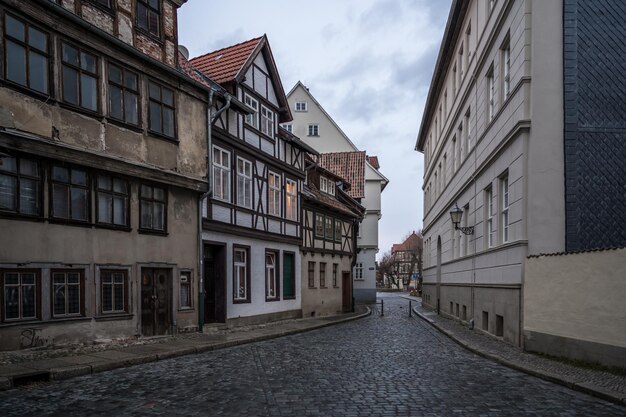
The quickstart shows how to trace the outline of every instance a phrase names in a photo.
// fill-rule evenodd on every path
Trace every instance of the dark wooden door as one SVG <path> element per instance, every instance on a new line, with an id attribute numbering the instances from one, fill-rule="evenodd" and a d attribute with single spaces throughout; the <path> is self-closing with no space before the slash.
<path id="1" fill-rule="evenodd" d="M 352 308 L 352 286 L 351 273 L 348 271 L 342 271 L 342 312 L 350 312 Z"/>
<path id="2" fill-rule="evenodd" d="M 206 323 L 212 323 L 217 322 L 224 323 L 226 320 L 226 282 L 225 277 L 226 273 L 225 268 L 225 247 L 216 245 L 206 245 L 204 252 L 205 271 L 204 282 L 205 297 L 204 298 L 204 319 Z"/>
<path id="3" fill-rule="evenodd" d="M 141 295 L 141 321 L 142 335 L 147 336 L 162 335 L 170 333 L 171 323 L 171 273 L 171 269 L 142 268 Z"/>

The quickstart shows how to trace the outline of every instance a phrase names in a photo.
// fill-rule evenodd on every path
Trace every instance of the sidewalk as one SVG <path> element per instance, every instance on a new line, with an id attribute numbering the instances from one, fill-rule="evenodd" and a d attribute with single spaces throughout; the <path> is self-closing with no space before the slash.
<path id="1" fill-rule="evenodd" d="M 472 330 L 458 321 L 439 316 L 433 311 L 423 307 L 420 298 L 407 296 L 402 297 L 417 302 L 413 310 L 421 318 L 462 346 L 475 353 L 509 367 L 552 382 L 620 404 L 626 404 L 626 377 L 608 372 L 568 364 L 553 360 L 537 355 L 525 352 L 519 348 L 508 344 L 496 339 L 477 330 Z"/>
<path id="2" fill-rule="evenodd" d="M 207 328 L 205 333 L 191 333 L 165 337 L 140 339 L 124 342 L 123 346 L 112 344 L 71 347 L 63 349 L 48 348 L 26 351 L 0 352 L 0 391 L 35 382 L 67 379 L 88 374 L 191 354 L 200 353 L 290 335 L 358 319 L 370 315 L 371 311 L 366 305 L 357 305 L 354 313 L 350 313 L 333 316 L 299 319 L 231 329 Z"/>

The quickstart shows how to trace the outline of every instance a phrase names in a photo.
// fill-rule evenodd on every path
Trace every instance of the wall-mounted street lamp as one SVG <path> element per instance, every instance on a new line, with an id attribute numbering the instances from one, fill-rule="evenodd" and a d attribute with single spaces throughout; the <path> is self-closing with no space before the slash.
<path id="1" fill-rule="evenodd" d="M 455 204 L 455 206 L 450 212 L 451 219 L 455 230 L 460 230 L 463 234 L 468 235 L 474 235 L 474 226 L 462 227 L 464 226 L 459 226 L 460 221 L 461 222 L 463 214 L 463 210 L 458 207 L 458 204 Z"/>

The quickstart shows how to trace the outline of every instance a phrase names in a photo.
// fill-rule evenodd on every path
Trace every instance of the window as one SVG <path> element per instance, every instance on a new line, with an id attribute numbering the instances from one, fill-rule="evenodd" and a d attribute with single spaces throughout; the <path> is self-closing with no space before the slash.
<path id="1" fill-rule="evenodd" d="M 266 251 L 265 257 L 266 261 L 265 267 L 266 289 L 266 301 L 271 300 L 276 300 L 280 299 L 280 295 L 279 286 L 277 265 L 276 263 L 278 256 L 277 252 L 270 251 Z"/>
<path id="2" fill-rule="evenodd" d="M 293 133 L 293 125 L 292 123 L 288 123 L 283 125 L 284 129 L 291 133 Z"/>
<path id="3" fill-rule="evenodd" d="M 214 146 L 213 149 L 213 198 L 228 202 L 230 201 L 230 153 L 218 147 Z"/>
<path id="4" fill-rule="evenodd" d="M 53 317 L 57 317 L 78 316 L 82 315 L 83 307 L 83 271 L 79 270 L 52 270 L 52 313 Z"/>
<path id="5" fill-rule="evenodd" d="M 319 125 L 317 124 L 309 124 L 308 127 L 308 136 L 319 136 Z"/>
<path id="6" fill-rule="evenodd" d="M 45 94 L 49 94 L 49 68 L 48 35 L 32 26 L 5 13 L 4 31 L 5 39 L 5 78 L 32 90 Z"/>
<path id="7" fill-rule="evenodd" d="M 111 0 L 93 0 L 91 1 L 106 8 L 111 8 Z"/>
<path id="8" fill-rule="evenodd" d="M 493 69 L 493 64 L 487 74 L 487 113 L 488 121 L 494 120 L 493 119 L 495 111 L 495 87 Z"/>
<path id="9" fill-rule="evenodd" d="M 286 179 L 286 215 L 287 219 L 296 221 L 298 220 L 297 203 L 297 182 L 290 179 Z"/>
<path id="10" fill-rule="evenodd" d="M 98 58 L 94 55 L 75 47 L 62 43 L 62 94 L 64 102 L 93 111 L 98 111 L 98 100 L 99 96 L 98 89 Z"/>
<path id="11" fill-rule="evenodd" d="M 52 199 L 52 218 L 82 221 L 86 222 L 90 220 L 89 199 L 90 199 L 89 192 L 88 175 L 85 170 L 57 166 L 53 166 L 51 175 Z"/>
<path id="12" fill-rule="evenodd" d="M 330 217 L 326 216 L 325 219 L 325 238 L 328 240 L 333 240 L 333 219 Z"/>
<path id="13" fill-rule="evenodd" d="M 469 70 L 469 61 L 471 53 L 470 45 L 471 35 L 471 20 L 466 30 L 465 35 L 466 40 L 465 41 L 466 50 L 465 59 L 465 68 Z"/>
<path id="14" fill-rule="evenodd" d="M 470 120 L 471 110 L 468 108 L 464 118 L 465 133 L 464 140 L 464 153 L 466 157 L 470 154 L 469 153 L 471 146 L 471 131 Z"/>
<path id="15" fill-rule="evenodd" d="M 326 286 L 326 263 L 322 262 L 320 264 L 319 272 L 320 288 L 325 288 Z"/>
<path id="16" fill-rule="evenodd" d="M 97 201 L 97 222 L 101 224 L 106 224 L 118 226 L 129 226 L 129 219 L 128 215 L 129 209 L 129 184 L 124 180 L 107 175 L 101 174 L 97 176 L 97 185 L 96 189 Z"/>
<path id="17" fill-rule="evenodd" d="M 268 176 L 269 188 L 269 198 L 268 211 L 270 215 L 280 216 L 281 212 L 281 176 L 275 173 L 269 172 Z"/>
<path id="18" fill-rule="evenodd" d="M 274 113 L 269 109 L 264 106 L 261 106 L 261 132 L 274 139 Z"/>
<path id="19" fill-rule="evenodd" d="M 491 187 L 486 189 L 485 195 L 486 217 L 486 229 L 487 247 L 490 248 L 493 246 L 494 242 L 493 237 L 494 232 L 493 221 L 493 192 Z"/>
<path id="20" fill-rule="evenodd" d="M 240 247 L 233 247 L 233 298 L 234 302 L 250 302 L 250 285 L 249 262 L 249 249 Z"/>
<path id="21" fill-rule="evenodd" d="M 501 201 L 502 206 L 501 211 L 502 240 L 503 244 L 509 241 L 509 186 L 508 175 L 501 178 L 500 181 L 501 185 L 500 190 L 502 196 Z"/>
<path id="22" fill-rule="evenodd" d="M 109 116 L 114 119 L 134 125 L 139 125 L 139 96 L 138 77 L 137 73 L 128 70 L 122 67 L 109 63 L 108 68 L 108 80 L 109 84 L 108 88 L 109 100 Z"/>
<path id="23" fill-rule="evenodd" d="M 248 208 L 252 208 L 252 163 L 239 157 L 237 159 L 237 205 Z"/>
<path id="24" fill-rule="evenodd" d="M 2 270 L 0 276 L 0 280 L 2 284 L 2 321 L 23 320 L 30 320 L 40 318 L 40 272 L 33 270 Z"/>
<path id="25" fill-rule="evenodd" d="M 308 287 L 311 288 L 315 288 L 315 262 L 308 262 Z"/>
<path id="26" fill-rule="evenodd" d="M 335 219 L 334 224 L 334 240 L 338 242 L 341 242 L 342 238 L 342 221 L 338 219 Z"/>
<path id="27" fill-rule="evenodd" d="M 307 110 L 307 102 L 305 101 L 300 101 L 295 103 L 295 111 L 300 112 L 306 112 Z"/>
<path id="28" fill-rule="evenodd" d="M 504 99 L 508 98 L 510 91 L 510 46 L 508 37 L 502 50 L 502 67 L 503 91 Z"/>
<path id="29" fill-rule="evenodd" d="M 465 64 L 464 47 L 462 43 L 461 45 L 458 52 L 459 60 L 459 80 L 458 84 L 460 88 L 463 77 L 465 70 Z"/>
<path id="30" fill-rule="evenodd" d="M 149 131 L 171 138 L 175 138 L 175 106 L 174 91 L 153 82 L 149 82 Z"/>
<path id="31" fill-rule="evenodd" d="M 470 209 L 469 204 L 466 204 L 463 209 L 464 210 L 463 219 L 463 226 L 468 228 L 469 222 Z M 467 255 L 469 252 L 469 236 L 464 234 L 463 233 L 462 239 L 463 237 L 463 246 L 462 255 Z"/>
<path id="32" fill-rule="evenodd" d="M 442 186 L 443 184 L 442 190 L 447 185 L 446 176 L 448 168 L 447 155 L 448 154 L 444 154 L 443 157 L 443 162 L 442 181 Z"/>
<path id="33" fill-rule="evenodd" d="M 327 182 L 327 193 L 331 195 L 335 195 L 335 184 L 333 181 L 329 180 Z"/>
<path id="34" fill-rule="evenodd" d="M 283 299 L 295 299 L 296 295 L 295 265 L 295 253 L 287 253 L 283 252 Z"/>
<path id="35" fill-rule="evenodd" d="M 333 287 L 338 287 L 338 264 L 334 263 L 333 266 L 333 272 L 332 279 Z"/>
<path id="36" fill-rule="evenodd" d="M 363 280 L 363 264 L 361 263 L 356 263 L 354 269 L 354 280 L 358 280 L 359 281 Z"/>
<path id="37" fill-rule="evenodd" d="M 137 26 L 151 35 L 158 37 L 160 36 L 160 4 L 161 0 L 137 0 Z"/>
<path id="38" fill-rule="evenodd" d="M 244 94 L 244 100 L 245 104 L 254 110 L 254 112 L 250 114 L 246 115 L 246 123 L 258 129 L 259 123 L 258 117 L 259 115 L 258 113 L 259 109 L 259 105 L 258 101 L 247 94 Z"/>
<path id="39" fill-rule="evenodd" d="M 456 172 L 458 167 L 457 164 L 458 158 L 457 154 L 458 148 L 457 150 L 458 145 L 456 136 L 455 135 L 452 139 L 452 155 L 451 153 L 452 160 L 452 164 L 451 162 L 452 168 L 452 173 Z"/>
<path id="40" fill-rule="evenodd" d="M 166 232 L 167 200 L 167 192 L 164 188 L 146 185 L 141 185 L 140 190 L 140 229 L 161 232 Z"/>
<path id="41" fill-rule="evenodd" d="M 127 312 L 128 299 L 127 288 L 127 270 L 101 270 L 100 273 L 101 297 L 101 309 L 103 314 L 122 313 Z"/>
<path id="42" fill-rule="evenodd" d="M 456 62 L 453 67 L 452 74 L 451 79 L 452 77 L 452 94 L 454 98 L 456 96 L 457 88 L 457 69 Z"/>
<path id="43" fill-rule="evenodd" d="M 179 309 L 193 309 L 192 298 L 192 278 L 191 271 L 180 271 L 179 292 L 179 296 L 180 300 Z"/>
<path id="44" fill-rule="evenodd" d="M 315 218 L 315 236 L 321 238 L 325 237 L 324 236 L 324 217 L 322 214 L 316 213 Z"/>
<path id="45" fill-rule="evenodd" d="M 19 214 L 36 216 L 41 214 L 41 178 L 39 162 L 29 159 L 13 157 L 8 156 L 0 156 L 0 212 L 5 212 Z"/>
<path id="46" fill-rule="evenodd" d="M 324 177 L 320 177 L 320 191 L 325 192 L 327 192 L 327 186 L 328 180 Z"/>
<path id="47" fill-rule="evenodd" d="M 496 1 L 497 0 L 488 0 L 488 13 L 491 13 L 494 9 Z"/>

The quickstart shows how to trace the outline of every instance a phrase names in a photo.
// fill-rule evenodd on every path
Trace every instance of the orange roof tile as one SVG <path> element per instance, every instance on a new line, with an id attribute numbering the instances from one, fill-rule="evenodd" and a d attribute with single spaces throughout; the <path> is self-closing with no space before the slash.
<path id="1" fill-rule="evenodd" d="M 190 61 L 194 66 L 218 83 L 222 84 L 233 81 L 258 45 L 262 41 L 263 37 L 259 37 L 228 47 L 193 58 Z"/>
<path id="2" fill-rule="evenodd" d="M 377 156 L 367 156 L 368 161 L 376 170 L 380 169 L 380 165 Z"/>
<path id="3" fill-rule="evenodd" d="M 356 151 L 352 152 L 346 152 L 328 153 L 320 154 L 318 158 L 320 166 L 335 173 L 339 176 L 346 179 L 351 185 L 350 190 L 346 193 L 353 198 L 363 198 L 364 194 L 365 160 L 366 156 L 365 151 Z"/>

